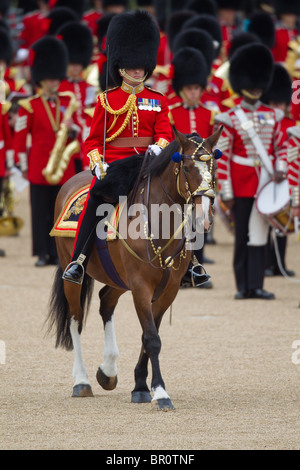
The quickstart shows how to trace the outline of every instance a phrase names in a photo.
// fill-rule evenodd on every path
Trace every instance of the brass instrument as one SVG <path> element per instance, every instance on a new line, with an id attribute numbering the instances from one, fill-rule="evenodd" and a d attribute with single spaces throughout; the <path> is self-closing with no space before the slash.
<path id="1" fill-rule="evenodd" d="M 16 200 L 14 196 L 14 189 L 12 181 L 9 177 L 3 178 L 2 189 L 0 196 L 0 236 L 10 236 L 17 235 L 23 226 L 24 222 L 22 218 L 13 215 L 14 207 Z"/>
<path id="2" fill-rule="evenodd" d="M 47 164 L 42 172 L 46 180 L 52 185 L 56 185 L 61 180 L 73 154 L 80 150 L 80 145 L 77 139 L 73 140 L 70 144 L 66 145 L 68 137 L 68 129 L 65 123 L 67 119 L 71 118 L 74 112 L 78 109 L 79 105 L 73 92 L 65 92 L 64 95 L 71 96 L 70 102 L 65 112 L 63 120 L 57 133 L 56 140 Z"/>

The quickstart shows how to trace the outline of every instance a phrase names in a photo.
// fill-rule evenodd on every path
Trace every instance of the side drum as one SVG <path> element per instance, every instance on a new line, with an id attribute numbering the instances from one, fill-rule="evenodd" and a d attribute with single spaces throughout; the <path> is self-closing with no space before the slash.
<path id="1" fill-rule="evenodd" d="M 276 228 L 284 235 L 295 232 L 294 222 L 291 216 L 290 198 L 288 181 L 286 179 L 280 183 L 276 183 L 273 181 L 268 182 L 260 191 L 257 196 L 256 203 L 256 207 L 259 213 L 266 218 L 270 225 Z"/>

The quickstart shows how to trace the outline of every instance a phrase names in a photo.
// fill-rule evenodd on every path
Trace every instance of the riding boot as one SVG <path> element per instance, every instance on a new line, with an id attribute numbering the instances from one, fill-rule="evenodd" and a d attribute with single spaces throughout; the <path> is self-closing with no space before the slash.
<path id="1" fill-rule="evenodd" d="M 90 254 L 95 240 L 96 230 L 96 226 L 100 219 L 100 217 L 96 217 L 96 211 L 100 201 L 95 201 L 95 198 L 90 197 L 87 206 L 83 219 L 81 223 L 71 261 L 64 271 L 62 278 L 65 280 L 78 284 L 82 284 L 86 267 L 88 263 Z"/>

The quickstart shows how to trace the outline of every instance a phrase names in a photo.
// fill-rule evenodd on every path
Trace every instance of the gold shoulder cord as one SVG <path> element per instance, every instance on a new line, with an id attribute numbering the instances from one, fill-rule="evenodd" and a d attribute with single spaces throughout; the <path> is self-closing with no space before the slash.
<path id="1" fill-rule="evenodd" d="M 118 116 L 127 112 L 127 114 L 121 127 L 111 136 L 106 138 L 104 141 L 109 142 L 113 140 L 121 134 L 127 125 L 131 116 L 134 111 L 138 119 L 136 101 L 136 95 L 129 95 L 128 99 L 123 107 L 117 110 L 112 109 L 108 103 L 106 99 L 106 94 L 105 92 L 100 95 L 100 101 L 103 108 L 108 112 L 114 116 L 113 123 L 107 131 L 107 133 L 115 126 Z"/>

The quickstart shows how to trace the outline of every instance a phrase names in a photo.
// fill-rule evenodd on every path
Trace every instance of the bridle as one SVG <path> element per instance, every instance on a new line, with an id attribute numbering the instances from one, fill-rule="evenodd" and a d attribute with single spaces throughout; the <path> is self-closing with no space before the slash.
<path id="1" fill-rule="evenodd" d="M 214 155 L 205 146 L 205 140 L 199 143 L 191 138 L 188 139 L 195 144 L 196 148 L 192 155 L 187 155 L 180 152 L 181 158 L 179 165 L 175 169 L 177 193 L 184 199 L 186 204 L 192 203 L 194 206 L 194 199 L 198 196 L 207 196 L 213 199 L 215 198 L 213 171 L 214 163 Z M 184 166 L 184 161 L 189 159 L 192 160 L 199 171 L 201 175 L 202 180 L 199 186 L 193 191 L 191 190 L 189 182 L 188 183 L 187 173 Z M 186 194 L 183 193 L 180 188 L 180 173 L 183 177 Z M 197 155 L 200 149 L 204 149 L 206 153 L 199 155 Z"/>

